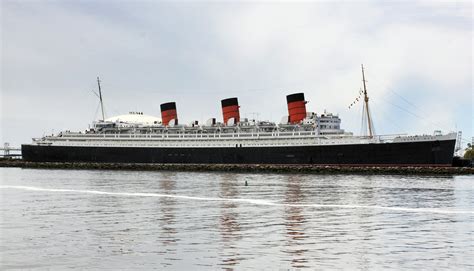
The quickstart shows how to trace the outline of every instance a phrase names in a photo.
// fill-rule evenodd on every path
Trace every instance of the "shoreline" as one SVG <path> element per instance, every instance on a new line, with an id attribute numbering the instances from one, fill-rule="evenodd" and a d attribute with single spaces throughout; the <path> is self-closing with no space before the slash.
<path id="1" fill-rule="evenodd" d="M 292 173 L 315 174 L 356 174 L 379 175 L 389 174 L 402 175 L 474 175 L 474 168 L 472 167 L 418 166 L 357 166 L 335 165 L 317 165 L 303 164 L 299 165 L 289 164 L 188 164 L 165 164 L 143 163 L 101 163 L 79 162 L 30 162 L 14 159 L 0 160 L 0 167 L 15 167 L 35 169 L 73 169 L 96 170 L 119 170 L 164 171 L 210 172 L 225 172 L 248 173 Z"/>

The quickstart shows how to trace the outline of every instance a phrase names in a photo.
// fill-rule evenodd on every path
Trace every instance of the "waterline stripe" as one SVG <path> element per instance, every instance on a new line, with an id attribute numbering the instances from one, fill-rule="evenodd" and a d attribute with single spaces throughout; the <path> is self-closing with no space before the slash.
<path id="1" fill-rule="evenodd" d="M 435 208 L 415 208 L 393 207 L 362 205 L 352 205 L 330 204 L 296 204 L 280 203 L 266 200 L 256 199 L 230 198 L 195 197 L 193 196 L 175 195 L 152 193 L 140 193 L 118 192 L 110 192 L 91 190 L 56 189 L 43 188 L 39 187 L 23 186 L 1 185 L 0 189 L 15 189 L 32 191 L 51 192 L 61 192 L 89 194 L 134 197 L 148 197 L 171 198 L 188 200 L 209 201 L 215 201 L 236 202 L 247 203 L 257 205 L 279 206 L 288 207 L 328 208 L 362 209 L 373 209 L 397 211 L 409 212 L 428 213 L 451 214 L 474 214 L 474 211 L 462 210 L 451 210 Z"/>

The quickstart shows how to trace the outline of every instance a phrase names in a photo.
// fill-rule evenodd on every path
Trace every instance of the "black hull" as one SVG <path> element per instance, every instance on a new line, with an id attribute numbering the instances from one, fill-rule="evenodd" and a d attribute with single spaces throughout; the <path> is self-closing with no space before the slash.
<path id="1" fill-rule="evenodd" d="M 275 147 L 214 148 L 176 148 L 108 147 L 81 147 L 22 145 L 22 158 L 27 161 L 40 162 L 93 162 L 116 163 L 171 163 L 214 164 L 306 164 L 371 165 L 452 165 L 455 144 L 455 140 L 436 141 L 397 143 L 342 145 L 309 146 Z"/>

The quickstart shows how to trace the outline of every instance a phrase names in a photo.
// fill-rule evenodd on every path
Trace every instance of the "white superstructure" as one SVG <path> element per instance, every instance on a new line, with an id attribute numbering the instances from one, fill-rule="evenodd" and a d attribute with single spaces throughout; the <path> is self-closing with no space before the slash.
<path id="1" fill-rule="evenodd" d="M 441 140 L 456 138 L 456 134 L 412 136 L 397 135 L 385 136 L 355 136 L 351 133 L 346 132 L 340 127 L 341 119 L 336 115 L 326 112 L 320 115 L 309 113 L 302 123 L 297 125 L 286 123 L 276 124 L 272 122 L 243 119 L 236 125 L 227 125 L 217 122 L 207 122 L 204 126 L 194 122 L 190 125 L 163 126 L 159 118 L 140 113 L 132 112 L 127 115 L 122 115 L 110 118 L 103 121 L 94 122 L 93 127 L 83 132 L 72 132 L 68 131 L 34 140 L 33 144 L 43 145 L 66 146 L 128 147 L 151 147 L 192 148 L 227 147 L 231 148 L 238 147 L 259 147 L 292 146 L 337 145 L 368 144 L 375 144 L 395 142 L 407 142 Z"/>

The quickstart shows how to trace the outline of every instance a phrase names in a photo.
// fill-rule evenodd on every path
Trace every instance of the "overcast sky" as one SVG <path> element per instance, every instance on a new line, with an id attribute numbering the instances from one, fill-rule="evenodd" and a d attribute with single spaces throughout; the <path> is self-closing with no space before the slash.
<path id="1" fill-rule="evenodd" d="M 380 134 L 417 133 L 431 134 L 435 130 L 450 131 L 461 130 L 465 139 L 470 140 L 473 135 L 472 6 L 471 1 L 459 2 L 413 1 L 383 2 L 324 1 L 303 3 L 204 2 L 112 1 L 1 1 L 1 141 L 17 145 L 30 142 L 31 138 L 62 130 L 85 130 L 94 119 L 99 118 L 98 102 L 91 90 L 96 89 L 96 77 L 101 76 L 107 116 L 142 110 L 146 114 L 160 116 L 159 104 L 176 100 L 180 123 L 221 117 L 220 99 L 238 96 L 242 117 L 255 117 L 278 122 L 287 112 L 285 95 L 297 92 L 305 92 L 308 110 L 321 113 L 325 110 L 341 115 L 343 129 L 360 134 L 362 103 L 348 110 L 361 86 L 360 64 L 364 63 L 376 133 Z"/>

